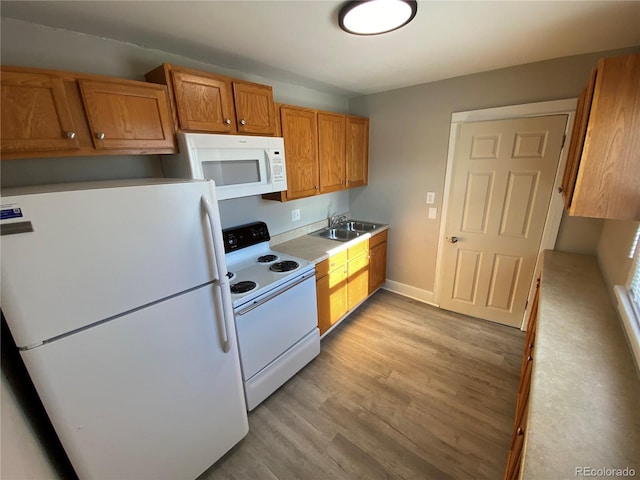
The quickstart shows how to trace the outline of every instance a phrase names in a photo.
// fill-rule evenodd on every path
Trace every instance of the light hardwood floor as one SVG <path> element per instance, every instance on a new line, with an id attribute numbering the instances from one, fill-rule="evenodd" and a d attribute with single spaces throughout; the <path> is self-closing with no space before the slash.
<path id="1" fill-rule="evenodd" d="M 444 311 L 381 289 L 323 340 L 320 355 L 249 415 L 250 432 L 236 447 L 201 476 L 201 480 L 234 479 L 242 480 L 407 479 L 501 479 L 505 468 L 513 422 L 524 339 L 524 334 L 516 329 Z"/>

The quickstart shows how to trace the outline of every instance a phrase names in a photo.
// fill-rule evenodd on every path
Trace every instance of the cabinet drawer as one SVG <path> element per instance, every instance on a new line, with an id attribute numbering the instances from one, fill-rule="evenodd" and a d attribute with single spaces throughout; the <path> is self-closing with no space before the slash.
<path id="1" fill-rule="evenodd" d="M 382 243 L 387 242 L 387 238 L 388 230 L 385 230 L 372 236 L 369 240 L 369 248 L 372 248 Z"/>
<path id="2" fill-rule="evenodd" d="M 320 278 L 326 275 L 331 271 L 345 264 L 347 257 L 347 250 L 344 250 L 333 255 L 329 258 L 321 262 L 316 265 L 316 277 Z"/>
<path id="3" fill-rule="evenodd" d="M 367 241 L 362 241 L 348 248 L 347 253 L 348 251 L 348 255 L 347 257 L 348 259 L 352 259 L 362 254 L 367 252 L 369 248 L 369 245 Z"/>

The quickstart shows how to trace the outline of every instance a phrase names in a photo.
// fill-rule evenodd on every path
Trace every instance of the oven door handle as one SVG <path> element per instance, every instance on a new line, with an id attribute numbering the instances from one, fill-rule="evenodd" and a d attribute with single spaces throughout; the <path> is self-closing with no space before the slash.
<path id="1" fill-rule="evenodd" d="M 312 277 L 315 275 L 315 270 L 311 270 L 311 271 L 300 276 L 300 277 L 290 284 L 286 285 L 286 287 L 282 289 L 278 289 L 274 292 L 273 292 L 258 300 L 255 300 L 252 304 L 237 311 L 235 315 L 244 315 L 276 297 L 293 288 Z"/>

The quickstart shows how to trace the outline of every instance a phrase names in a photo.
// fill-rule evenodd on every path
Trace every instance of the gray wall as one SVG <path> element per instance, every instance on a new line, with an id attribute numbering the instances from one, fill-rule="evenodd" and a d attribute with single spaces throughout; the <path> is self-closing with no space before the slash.
<path id="1" fill-rule="evenodd" d="M 348 98 L 307 88 L 303 86 L 276 81 L 250 74 L 202 63 L 188 58 L 131 44 L 32 24 L 16 20 L 2 18 L 0 50 L 2 64 L 72 71 L 140 80 L 144 80 L 144 74 L 164 62 L 210 71 L 273 86 L 275 101 L 344 113 L 348 112 Z M 163 176 L 159 156 L 106 156 L 35 159 L 1 162 L 1 183 L 2 187 L 76 181 Z M 344 212 L 348 210 L 348 192 L 339 192 L 282 204 L 278 202 L 263 200 L 258 196 L 220 202 L 221 216 L 225 227 L 256 220 L 264 220 L 269 226 L 272 234 L 278 234 L 325 218 L 333 211 Z M 301 209 L 301 221 L 291 222 L 291 208 Z"/>
<path id="2" fill-rule="evenodd" d="M 632 49 L 567 57 L 445 80 L 351 99 L 349 103 L 351 113 L 368 116 L 370 121 L 369 187 L 350 193 L 350 209 L 353 216 L 373 219 L 391 224 L 388 265 L 388 279 L 428 292 L 434 291 L 436 256 L 439 239 L 439 216 L 442 206 L 451 114 L 456 112 L 577 97 L 588 78 L 590 71 L 601 57 L 640 49 Z M 564 250 L 595 254 L 603 221 L 590 219 L 565 220 L 561 227 L 559 247 Z M 427 215 L 429 205 L 425 205 L 426 191 L 435 191 L 438 220 L 428 220 Z"/>
<path id="3" fill-rule="evenodd" d="M 613 298 L 613 287 L 616 285 L 625 285 L 632 265 L 632 260 L 629 256 L 631 248 L 640 224 L 640 222 L 635 221 L 605 220 L 602 233 L 597 249 L 599 264 L 609 291 Z"/>

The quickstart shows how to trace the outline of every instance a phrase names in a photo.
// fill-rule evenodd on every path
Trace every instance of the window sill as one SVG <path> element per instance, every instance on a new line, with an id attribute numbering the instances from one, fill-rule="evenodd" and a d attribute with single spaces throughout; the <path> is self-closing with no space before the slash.
<path id="1" fill-rule="evenodd" d="M 627 339 L 638 370 L 640 373 L 640 321 L 632 305 L 627 290 L 622 286 L 614 286 L 615 295 L 618 301 L 617 308 L 620 318 L 622 322 Z"/>

